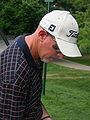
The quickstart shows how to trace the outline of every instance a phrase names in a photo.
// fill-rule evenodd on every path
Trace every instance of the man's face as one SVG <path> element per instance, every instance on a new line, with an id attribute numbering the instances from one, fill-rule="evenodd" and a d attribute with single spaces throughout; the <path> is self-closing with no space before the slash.
<path id="1" fill-rule="evenodd" d="M 61 53 L 60 53 L 59 49 L 55 40 L 54 41 L 54 37 L 49 34 L 48 35 L 41 45 L 40 48 L 40 57 L 42 61 L 48 63 L 46 62 L 51 62 L 55 60 L 55 58 L 62 58 L 65 56 Z"/>

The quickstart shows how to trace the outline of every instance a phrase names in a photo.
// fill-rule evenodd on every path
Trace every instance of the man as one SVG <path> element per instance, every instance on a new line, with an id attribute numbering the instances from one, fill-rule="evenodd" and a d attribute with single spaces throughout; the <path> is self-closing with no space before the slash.
<path id="1" fill-rule="evenodd" d="M 42 81 L 42 61 L 45 62 L 50 62 L 54 60 L 54 58 L 63 58 L 63 56 L 76 57 L 81 56 L 81 54 L 76 44 L 76 42 L 78 35 L 78 25 L 76 21 L 71 14 L 67 11 L 54 10 L 43 17 L 38 27 L 35 32 L 31 35 L 22 35 L 16 38 L 16 40 L 5 50 L 1 53 L 0 58 L 0 120 L 52 120 L 45 109 L 45 108 L 41 101 Z"/>

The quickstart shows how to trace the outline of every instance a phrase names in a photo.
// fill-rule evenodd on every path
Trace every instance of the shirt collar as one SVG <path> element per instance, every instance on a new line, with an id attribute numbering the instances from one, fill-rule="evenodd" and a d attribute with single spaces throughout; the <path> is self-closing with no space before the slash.
<path id="1" fill-rule="evenodd" d="M 23 52 L 27 61 L 29 65 L 35 68 L 37 67 L 37 66 L 33 58 L 27 45 L 25 41 L 25 36 L 27 35 L 21 35 L 20 37 L 19 35 L 17 42 L 19 46 Z"/>

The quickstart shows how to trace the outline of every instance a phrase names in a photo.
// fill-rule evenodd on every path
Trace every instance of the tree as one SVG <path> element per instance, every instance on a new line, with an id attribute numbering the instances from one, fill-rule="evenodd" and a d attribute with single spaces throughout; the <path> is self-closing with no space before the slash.
<path id="1" fill-rule="evenodd" d="M 2 27 L 7 34 L 12 34 L 16 35 L 33 32 L 37 26 L 41 18 L 45 13 L 46 9 L 41 3 L 40 5 L 38 0 L 9 0 L 6 2 L 5 0 L 3 3 L 3 0 L 0 4 L 0 6 L 4 6 L 0 8 L 1 9 L 0 16 L 0 27 Z"/>
<path id="2" fill-rule="evenodd" d="M 55 6 L 53 7 L 60 9 L 68 10 L 74 13 L 77 11 L 80 11 L 85 12 L 87 8 L 90 3 L 90 0 L 54 0 L 53 6 L 54 4 Z"/>
<path id="3" fill-rule="evenodd" d="M 89 37 L 90 31 L 90 8 L 89 6 L 86 12 L 77 12 L 76 17 L 77 15 L 77 19 L 79 23 L 80 28 L 79 41 L 78 42 L 80 49 L 83 53 L 88 53 L 86 54 L 90 53 L 90 35 Z"/>

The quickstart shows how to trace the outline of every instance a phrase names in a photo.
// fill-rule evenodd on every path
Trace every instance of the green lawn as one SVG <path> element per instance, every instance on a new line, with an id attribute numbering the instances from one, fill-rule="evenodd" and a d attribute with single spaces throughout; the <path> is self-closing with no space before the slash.
<path id="1" fill-rule="evenodd" d="M 69 60 L 83 64 L 90 66 L 90 55 L 83 55 L 82 57 L 72 58 L 66 58 Z"/>
<path id="2" fill-rule="evenodd" d="M 90 72 L 88 71 L 77 70 L 64 67 L 50 63 L 49 63 L 47 67 L 47 74 L 46 89 L 45 96 L 42 95 L 42 100 L 46 107 L 48 112 L 49 112 L 52 117 L 53 120 L 90 120 Z"/>

